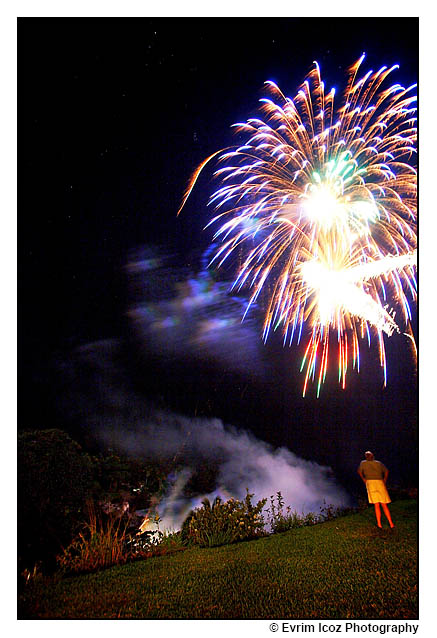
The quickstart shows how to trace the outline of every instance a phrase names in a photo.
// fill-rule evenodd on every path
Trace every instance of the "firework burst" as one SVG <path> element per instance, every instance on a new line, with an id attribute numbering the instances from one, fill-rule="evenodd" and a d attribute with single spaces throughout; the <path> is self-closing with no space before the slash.
<path id="1" fill-rule="evenodd" d="M 317 381 L 317 395 L 326 376 L 331 333 L 336 336 L 339 383 L 344 387 L 349 363 L 359 371 L 359 343 L 364 339 L 370 344 L 371 333 L 376 334 L 385 384 L 387 376 L 384 337 L 400 331 L 398 323 L 404 325 L 411 339 L 409 298 L 416 299 L 415 261 L 416 255 L 416 172 L 414 165 L 416 134 L 416 98 L 412 93 L 416 85 L 406 88 L 398 84 L 388 85 L 387 78 L 398 66 L 371 71 L 358 78 L 364 55 L 349 69 L 347 85 L 337 108 L 334 88 L 326 93 L 317 62 L 293 100 L 286 97 L 272 81 L 265 83 L 271 97 L 261 99 L 263 119 L 252 118 L 233 126 L 246 137 L 243 145 L 214 153 L 200 165 L 189 184 L 181 209 L 205 164 L 218 155 L 219 168 L 214 175 L 222 182 L 209 201 L 217 211 L 208 225 L 219 224 L 213 239 L 222 242 L 211 263 L 221 265 L 238 251 L 243 257 L 232 289 L 250 288 L 251 294 L 246 313 L 265 288 L 269 290 L 263 333 L 266 340 L 271 330 L 283 329 L 284 343 L 300 342 L 308 333 L 308 342 L 301 368 L 305 375 L 303 395 L 310 380 Z M 400 310 L 401 320 L 395 321 L 396 310 Z"/>

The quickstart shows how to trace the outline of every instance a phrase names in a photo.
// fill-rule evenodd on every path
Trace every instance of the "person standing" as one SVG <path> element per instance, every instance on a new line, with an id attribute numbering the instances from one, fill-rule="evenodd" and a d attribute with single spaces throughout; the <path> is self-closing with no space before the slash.
<path id="1" fill-rule="evenodd" d="M 374 504 L 376 520 L 378 528 L 382 528 L 381 521 L 381 505 L 383 510 L 391 528 L 395 528 L 394 527 L 388 505 L 391 501 L 386 486 L 387 479 L 389 472 L 383 463 L 374 459 L 374 455 L 370 450 L 365 453 L 365 460 L 361 461 L 358 469 L 358 473 L 366 486 L 369 502 Z"/>

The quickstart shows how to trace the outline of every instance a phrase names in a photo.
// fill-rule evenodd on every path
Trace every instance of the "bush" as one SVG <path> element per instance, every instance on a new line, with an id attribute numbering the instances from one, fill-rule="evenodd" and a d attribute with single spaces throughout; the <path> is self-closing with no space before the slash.
<path id="1" fill-rule="evenodd" d="M 355 513 L 360 509 L 356 507 L 342 507 L 338 506 L 336 507 L 332 504 L 326 504 L 326 501 L 324 499 L 324 505 L 320 509 L 320 515 L 322 519 L 322 522 L 329 521 L 344 515 Z"/>
<path id="2" fill-rule="evenodd" d="M 281 493 L 279 490 L 276 495 L 276 503 L 273 495 L 270 496 L 270 508 L 266 508 L 267 520 L 267 524 L 272 534 L 273 533 L 279 533 L 303 526 L 303 517 L 299 516 L 296 511 L 291 511 L 291 506 L 287 506 L 284 513 L 284 501 Z"/>
<path id="3" fill-rule="evenodd" d="M 153 556 L 167 554 L 186 549 L 187 545 L 180 532 L 160 531 L 159 529 L 154 532 L 147 532 L 138 537 L 129 539 L 129 544 L 133 547 L 132 551 L 133 555 L 138 554 L 139 557 L 144 556 L 148 557 Z"/>
<path id="4" fill-rule="evenodd" d="M 338 517 L 354 511 L 350 508 L 342 508 L 329 504 L 325 501 L 318 514 L 311 512 L 299 514 L 289 506 L 284 510 L 284 501 L 281 493 L 279 490 L 276 494 L 276 503 L 273 494 L 270 498 L 270 508 L 266 509 L 267 517 L 267 523 L 272 533 L 280 533 L 292 529 L 310 525 L 314 525 L 323 522 L 332 520 Z"/>
<path id="5" fill-rule="evenodd" d="M 83 516 L 83 507 L 92 490 L 92 471 L 90 459 L 82 450 L 80 446 L 60 429 L 22 432 L 18 434 L 18 546 L 20 570 L 28 569 L 38 561 L 43 561 L 45 565 L 55 562 L 55 554 L 67 543 L 71 541 L 72 531 Z"/>
<path id="6" fill-rule="evenodd" d="M 267 499 L 260 500 L 254 507 L 250 499 L 254 496 L 248 492 L 243 502 L 233 499 L 224 502 L 217 496 L 212 505 L 206 497 L 202 503 L 202 507 L 194 510 L 187 519 L 183 529 L 189 542 L 204 547 L 209 547 L 227 544 L 242 540 L 254 538 L 263 534 L 264 524 L 262 511 Z"/>
<path id="7" fill-rule="evenodd" d="M 270 507 L 266 511 L 268 524 L 272 533 L 281 533 L 293 529 L 316 524 L 334 517 L 333 514 L 334 511 L 333 506 L 325 506 L 319 515 L 313 512 L 298 514 L 296 510 L 292 510 L 290 505 L 284 510 L 284 501 L 281 493 L 279 490 L 276 495 L 276 504 L 273 494 L 270 498 Z M 328 513 L 325 516 L 322 512 L 324 511 Z"/>

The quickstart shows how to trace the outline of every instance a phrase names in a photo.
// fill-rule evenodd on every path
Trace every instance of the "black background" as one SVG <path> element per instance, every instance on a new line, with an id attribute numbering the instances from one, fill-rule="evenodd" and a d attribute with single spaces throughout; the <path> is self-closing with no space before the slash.
<path id="1" fill-rule="evenodd" d="M 345 70 L 366 51 L 365 71 L 399 63 L 401 69 L 393 74 L 393 81 L 408 86 L 418 80 L 418 19 L 409 18 L 170 18 L 18 19 L 19 172 L 18 177 L 19 232 L 18 261 L 19 301 L 19 428 L 59 426 L 59 414 L 52 411 L 54 384 L 49 372 L 52 358 L 66 357 L 78 345 L 126 332 L 127 287 L 123 270 L 129 251 L 142 244 L 158 244 L 177 254 L 181 265 L 190 267 L 211 238 L 202 230 L 207 220 L 206 202 L 212 190 L 210 175 L 203 175 L 179 218 L 175 217 L 191 172 L 209 154 L 232 143 L 233 135 L 230 125 L 255 114 L 265 79 L 274 80 L 287 95 L 294 94 L 315 60 L 319 62 L 327 88 L 344 86 Z M 292 350 L 280 348 L 274 339 L 267 352 L 275 361 L 276 374 L 267 389 L 250 382 L 243 402 L 240 388 L 220 401 L 220 372 L 213 376 L 217 384 L 203 384 L 197 369 L 181 383 L 176 362 L 173 373 L 167 369 L 165 399 L 174 408 L 191 413 L 200 393 L 213 415 L 255 431 L 258 436 L 314 460 L 332 465 L 346 481 L 369 446 L 384 460 L 399 483 L 417 483 L 417 394 L 415 366 L 404 338 L 387 340 L 388 386 L 383 390 L 375 353 L 368 351 L 361 375 L 352 374 L 346 391 L 341 391 L 335 380 L 327 385 L 320 399 L 301 398 L 301 377 L 289 372 Z M 158 380 L 149 392 L 161 392 Z"/>

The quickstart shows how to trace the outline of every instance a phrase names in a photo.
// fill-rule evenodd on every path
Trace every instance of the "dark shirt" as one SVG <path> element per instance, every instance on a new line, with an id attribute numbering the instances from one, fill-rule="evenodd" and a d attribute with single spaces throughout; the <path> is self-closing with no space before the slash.
<path id="1" fill-rule="evenodd" d="M 382 463 L 376 460 L 369 461 L 365 460 L 360 462 L 359 470 L 362 474 L 366 480 L 370 480 L 383 479 L 387 469 Z"/>

